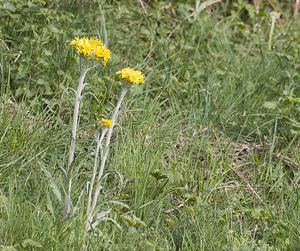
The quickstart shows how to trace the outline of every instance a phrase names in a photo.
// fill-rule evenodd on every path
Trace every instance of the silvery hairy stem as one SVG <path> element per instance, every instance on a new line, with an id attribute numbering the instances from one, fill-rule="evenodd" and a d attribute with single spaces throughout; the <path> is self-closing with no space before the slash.
<path id="1" fill-rule="evenodd" d="M 116 106 L 113 113 L 112 118 L 112 124 L 110 128 L 109 126 L 108 134 L 104 151 L 104 155 L 102 159 L 101 160 L 101 164 L 98 175 L 97 181 L 99 181 L 101 178 L 102 177 L 104 168 L 108 154 L 109 150 L 109 147 L 113 130 L 116 120 L 118 113 L 120 107 L 124 97 L 126 94 L 128 90 L 127 86 L 123 87 L 119 98 Z"/>
<path id="2" fill-rule="evenodd" d="M 106 134 L 108 129 L 106 127 L 102 132 L 101 136 L 99 135 L 97 135 L 97 145 L 95 155 L 94 166 L 93 170 L 93 174 L 91 184 L 89 190 L 88 199 L 87 210 L 86 215 L 88 216 L 90 210 L 91 204 L 92 195 L 93 189 L 94 184 L 97 172 L 98 162 L 99 151 L 102 145 L 102 140 L 103 142 L 104 137 Z"/>
<path id="3" fill-rule="evenodd" d="M 271 27 L 269 35 L 268 48 L 271 52 L 272 49 L 272 42 L 273 34 L 275 26 L 276 19 L 277 20 L 280 16 L 280 14 L 274 11 L 272 12 L 271 13 L 271 18 L 272 20 Z"/>
<path id="4" fill-rule="evenodd" d="M 73 114 L 72 135 L 70 148 L 69 153 L 67 168 L 68 176 L 68 191 L 64 201 L 63 218 L 64 218 L 69 214 L 70 210 L 71 198 L 72 176 L 72 170 L 70 170 L 71 165 L 74 159 L 75 148 L 76 144 L 76 139 L 78 123 L 79 112 L 80 102 L 82 95 L 81 94 L 84 88 L 84 80 L 87 73 L 91 68 L 82 68 L 77 89 L 75 93 L 74 113 Z"/>
<path id="5" fill-rule="evenodd" d="M 84 82 L 85 76 L 88 71 L 88 69 L 84 69 L 81 73 L 81 74 L 76 92 L 75 100 L 73 117 L 72 132 L 71 146 L 70 146 L 68 162 L 67 170 L 69 170 L 70 167 L 74 159 L 74 156 L 77 130 L 78 125 L 79 109 L 81 97 L 81 94 L 84 87 Z"/>
<path id="6" fill-rule="evenodd" d="M 116 119 L 122 102 L 128 90 L 127 86 L 123 86 L 121 93 L 116 106 L 113 113 L 112 118 L 112 123 L 110 128 L 109 128 L 105 146 L 102 157 L 97 179 L 98 184 L 103 174 L 104 168 L 108 154 L 110 145 L 111 138 L 114 126 L 115 126 Z M 87 213 L 88 214 L 87 219 L 87 228 L 89 224 L 90 224 L 93 217 L 94 211 L 96 207 L 97 200 L 100 192 L 101 186 L 99 186 L 99 183 L 97 187 L 96 185 L 96 190 L 93 197 L 91 208 Z"/>

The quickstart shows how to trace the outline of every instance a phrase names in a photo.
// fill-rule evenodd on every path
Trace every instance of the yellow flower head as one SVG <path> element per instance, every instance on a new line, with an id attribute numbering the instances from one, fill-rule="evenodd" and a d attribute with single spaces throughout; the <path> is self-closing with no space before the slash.
<path id="1" fill-rule="evenodd" d="M 112 123 L 112 121 L 111 120 L 102 118 L 99 122 L 98 120 L 98 123 L 102 124 L 107 127 L 111 127 Z"/>
<path id="2" fill-rule="evenodd" d="M 111 51 L 108 49 L 106 47 L 98 38 L 94 39 L 95 38 L 88 38 L 84 37 L 82 38 L 76 37 L 75 39 L 70 42 L 70 45 L 77 50 L 78 53 L 82 56 L 89 57 L 97 60 L 102 59 L 102 62 L 105 66 L 108 61 L 111 55 Z"/>
<path id="3" fill-rule="evenodd" d="M 107 49 L 105 45 L 100 45 L 102 46 L 97 46 L 97 47 L 94 52 L 96 59 L 97 60 L 101 59 L 102 57 L 103 63 L 105 66 L 108 61 L 111 55 L 111 51 L 108 49 Z"/>
<path id="4" fill-rule="evenodd" d="M 130 85 L 134 84 L 145 83 L 144 78 L 144 77 L 141 71 L 136 71 L 129 67 L 125 68 L 120 71 L 116 72 L 116 74 L 121 74 L 121 78 L 127 80 Z"/>

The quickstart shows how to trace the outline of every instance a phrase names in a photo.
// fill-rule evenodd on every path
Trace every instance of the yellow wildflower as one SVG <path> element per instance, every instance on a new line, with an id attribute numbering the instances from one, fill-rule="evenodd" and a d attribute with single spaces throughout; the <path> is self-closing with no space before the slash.
<path id="1" fill-rule="evenodd" d="M 108 49 L 107 49 L 105 45 L 100 45 L 102 46 L 97 46 L 94 52 L 95 56 L 96 56 L 96 60 L 98 60 L 102 58 L 103 59 L 103 63 L 105 66 L 108 61 L 111 55 L 111 51 Z"/>
<path id="2" fill-rule="evenodd" d="M 79 37 L 75 37 L 75 39 L 70 42 L 70 45 L 75 48 L 76 48 L 76 46 L 79 41 Z"/>
<path id="3" fill-rule="evenodd" d="M 111 127 L 112 123 L 112 121 L 111 120 L 102 118 L 99 122 L 98 120 L 98 123 L 102 124 L 107 127 Z"/>
<path id="4" fill-rule="evenodd" d="M 75 39 L 70 42 L 70 45 L 77 50 L 78 53 L 82 56 L 89 57 L 97 60 L 102 59 L 102 62 L 105 66 L 108 61 L 111 55 L 111 51 L 108 49 L 106 47 L 98 38 L 90 38 L 82 37 L 84 38 L 75 37 Z"/>
<path id="5" fill-rule="evenodd" d="M 93 42 L 96 46 L 100 46 L 103 45 L 102 41 L 101 41 L 97 38 L 92 40 Z M 90 38 L 90 40 L 91 40 L 91 39 Z"/>
<path id="6" fill-rule="evenodd" d="M 116 72 L 116 74 L 121 74 L 121 78 L 127 80 L 129 84 L 134 84 L 145 83 L 144 81 L 144 77 L 141 71 L 136 71 L 129 67 L 125 68 L 120 71 Z"/>

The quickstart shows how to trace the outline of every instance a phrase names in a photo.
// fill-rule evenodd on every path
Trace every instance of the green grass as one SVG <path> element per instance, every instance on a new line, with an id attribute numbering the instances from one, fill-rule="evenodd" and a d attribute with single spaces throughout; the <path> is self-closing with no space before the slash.
<path id="1" fill-rule="evenodd" d="M 54 1 L 53 5 L 46 5 L 33 1 L 35 9 L 24 4 L 24 10 L 14 10 L 1 4 L 1 14 L 5 21 L 0 23 L 0 36 L 10 50 L 1 47 L 0 168 L 0 250 L 61 250 L 135 250 L 300 250 L 299 151 L 299 82 L 299 22 L 282 12 L 281 21 L 275 25 L 272 51 L 267 50 L 270 24 L 269 9 L 265 6 L 259 18 L 250 18 L 255 7 L 242 5 L 232 6 L 230 1 L 224 1 L 194 16 L 190 16 L 195 6 L 194 1 L 179 1 L 166 10 L 167 1 L 144 1 L 149 15 L 145 14 L 137 1 L 114 1 L 98 2 Z M 142 71 L 146 77 L 146 85 L 132 87 L 125 98 L 114 134 L 106 170 L 117 171 L 122 175 L 122 183 L 117 176 L 110 175 L 105 178 L 99 204 L 102 209 L 112 207 L 109 217 L 119 223 L 122 230 L 109 221 L 100 224 L 90 232 L 85 232 L 84 213 L 86 182 L 90 177 L 93 165 L 94 133 L 100 129 L 95 122 L 102 116 L 109 116 L 121 88 L 113 78 L 116 71 L 125 66 L 131 66 Z M 73 92 L 66 87 L 75 88 L 80 74 L 78 57 L 68 44 L 76 35 L 85 36 L 99 36 L 112 52 L 112 60 L 105 69 L 97 68 L 86 77 L 90 89 L 100 101 L 100 106 L 91 96 L 86 96 L 81 105 L 79 136 L 74 166 L 80 170 L 73 183 L 72 202 L 80 210 L 62 221 L 63 204 L 59 200 L 59 193 L 53 191 L 53 180 L 63 196 L 65 179 L 59 167 L 66 167 L 70 139 Z M 129 208 L 104 203 L 113 200 L 126 204 Z M 23 54 L 12 64 L 21 49 Z M 83 192 L 83 199 L 77 203 L 78 196 Z"/>

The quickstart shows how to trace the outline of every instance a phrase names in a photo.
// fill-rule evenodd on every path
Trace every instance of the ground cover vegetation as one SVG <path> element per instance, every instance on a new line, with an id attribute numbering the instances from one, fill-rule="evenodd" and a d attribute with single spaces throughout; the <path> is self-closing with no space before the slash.
<path id="1" fill-rule="evenodd" d="M 1 76 L 0 121 L 0 250 L 300 250 L 299 180 L 300 176 L 299 132 L 300 128 L 300 49 L 299 22 L 296 11 L 290 12 L 290 1 L 221 1 L 168 1 L 32 0 L 24 1 L 0 1 L 0 72 Z M 68 194 L 66 173 L 71 136 L 74 96 L 80 74 L 80 57 L 69 44 L 76 37 L 98 38 L 112 52 L 105 67 L 96 67 L 87 73 L 85 93 L 94 93 L 81 99 L 74 158 L 71 167 L 75 169 L 70 197 L 70 212 L 63 217 L 64 197 Z M 109 127 L 111 115 L 118 101 L 122 88 L 118 75 L 129 71 L 129 66 L 144 73 L 144 83 L 132 86 L 123 101 L 109 145 L 110 150 L 101 182 L 101 188 L 97 202 L 97 224 L 88 227 L 85 208 L 88 203 L 89 188 L 96 156 L 97 140 L 104 124 Z"/>

